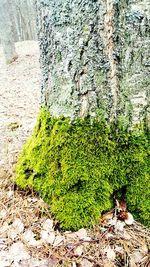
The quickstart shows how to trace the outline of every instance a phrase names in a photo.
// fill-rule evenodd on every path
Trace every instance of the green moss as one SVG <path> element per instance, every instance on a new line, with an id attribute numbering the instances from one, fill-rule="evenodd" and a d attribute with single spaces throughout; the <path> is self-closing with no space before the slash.
<path id="1" fill-rule="evenodd" d="M 101 72 L 103 71 L 97 71 L 95 74 L 95 80 L 97 87 L 102 86 L 105 82 L 105 77 L 104 73 Z"/>
<path id="2" fill-rule="evenodd" d="M 18 185 L 25 189 L 28 187 L 38 192 L 49 205 L 51 211 L 60 222 L 63 229 L 68 229 L 75 230 L 84 227 L 89 227 L 98 221 L 101 212 L 110 209 L 113 204 L 113 193 L 125 198 L 131 210 L 137 218 L 146 224 L 149 225 L 150 203 L 150 142 L 148 133 L 144 130 L 138 130 L 129 132 L 123 123 L 118 125 L 108 125 L 106 121 L 99 116 L 91 123 L 90 118 L 82 119 L 78 119 L 72 123 L 65 117 L 53 118 L 46 109 L 41 109 L 35 129 L 31 137 L 25 145 L 18 161 L 16 172 L 16 181 Z"/>
<path id="3" fill-rule="evenodd" d="M 56 55 L 57 62 L 61 62 L 62 60 L 62 56 L 61 51 L 57 50 Z"/>

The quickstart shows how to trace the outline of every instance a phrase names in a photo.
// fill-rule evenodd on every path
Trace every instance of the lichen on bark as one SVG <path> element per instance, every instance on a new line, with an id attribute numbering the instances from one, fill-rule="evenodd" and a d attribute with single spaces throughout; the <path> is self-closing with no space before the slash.
<path id="1" fill-rule="evenodd" d="M 48 106 L 51 113 L 55 116 L 65 115 L 73 118 L 77 116 L 85 117 L 88 114 L 94 117 L 96 109 L 103 109 L 107 117 L 114 119 L 120 114 L 126 117 L 132 124 L 136 124 L 141 121 L 145 116 L 149 116 L 150 91 L 149 64 L 150 23 L 149 19 L 150 9 L 149 1 L 133 1 L 123 0 L 119 1 L 107 0 L 82 0 L 71 1 L 54 0 L 50 1 L 37 1 L 39 38 L 41 51 L 41 64 L 43 72 L 42 97 L 42 104 Z"/>

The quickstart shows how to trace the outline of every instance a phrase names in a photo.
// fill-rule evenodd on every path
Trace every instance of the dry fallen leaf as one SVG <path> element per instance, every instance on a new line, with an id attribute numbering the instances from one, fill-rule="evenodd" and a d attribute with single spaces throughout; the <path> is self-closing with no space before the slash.
<path id="1" fill-rule="evenodd" d="M 112 220 L 114 215 L 114 211 L 113 210 L 111 211 L 106 213 L 102 215 L 100 219 L 100 223 L 105 224 L 109 223 L 110 221 L 111 220 Z"/>
<path id="2" fill-rule="evenodd" d="M 115 225 L 115 230 L 118 231 L 122 232 L 124 230 L 125 222 L 120 221 L 118 220 Z"/>
<path id="3" fill-rule="evenodd" d="M 132 238 L 132 237 L 124 228 L 123 237 L 123 238 L 127 240 L 131 240 Z"/>
<path id="4" fill-rule="evenodd" d="M 7 211 L 4 209 L 3 208 L 0 212 L 0 219 L 4 219 L 7 214 Z"/>
<path id="5" fill-rule="evenodd" d="M 48 233 L 47 231 L 43 230 L 41 232 L 41 239 L 45 241 L 47 243 L 52 245 L 54 243 L 55 237 L 55 233 L 53 232 Z"/>
<path id="6" fill-rule="evenodd" d="M 122 211 L 126 211 L 127 210 L 127 206 L 125 202 L 126 201 L 120 200 L 122 201 L 118 201 L 116 198 L 116 207 L 118 212 Z"/>
<path id="7" fill-rule="evenodd" d="M 127 215 L 128 215 L 126 220 L 125 221 L 126 224 L 128 225 L 132 225 L 134 223 L 134 219 L 132 214 L 128 212 Z"/>
<path id="8" fill-rule="evenodd" d="M 1 236 L 6 237 L 8 233 L 9 227 L 8 223 L 6 222 L 5 221 L 0 229 L 0 234 Z"/>
<path id="9" fill-rule="evenodd" d="M 42 240 L 37 240 L 33 237 L 35 237 L 35 234 L 29 229 L 27 230 L 23 233 L 23 237 L 24 241 L 28 243 L 29 246 L 37 247 L 41 247 L 44 241 Z"/>
<path id="10" fill-rule="evenodd" d="M 47 219 L 43 224 L 43 229 L 47 231 L 48 232 L 54 231 L 53 230 L 53 220 Z"/>
<path id="11" fill-rule="evenodd" d="M 15 262 L 18 262 L 22 260 L 26 260 L 30 259 L 30 256 L 26 250 L 23 244 L 23 242 L 22 244 L 19 240 L 17 243 L 13 243 L 11 247 L 9 249 L 9 255 L 11 260 Z"/>
<path id="12" fill-rule="evenodd" d="M 119 220 L 124 221 L 127 219 L 128 219 L 128 212 L 126 211 L 120 211 L 117 216 L 118 221 Z"/>
<path id="13" fill-rule="evenodd" d="M 138 251 L 135 251 L 131 254 L 130 259 L 131 257 L 132 261 L 134 261 L 136 264 L 141 262 L 141 261 L 144 256 L 145 255 L 140 252 L 140 251 L 136 250 Z"/>
<path id="14" fill-rule="evenodd" d="M 80 262 L 80 266 L 83 267 L 93 267 L 93 263 L 86 259 L 84 259 Z"/>
<path id="15" fill-rule="evenodd" d="M 10 228 L 8 232 L 8 234 L 9 238 L 10 238 L 14 241 L 16 238 L 17 240 L 18 234 L 16 230 L 13 229 L 15 228 Z"/>
<path id="16" fill-rule="evenodd" d="M 105 252 L 107 257 L 110 261 L 114 261 L 116 257 L 116 254 L 113 249 L 109 246 L 104 249 L 104 254 Z"/>
<path id="17" fill-rule="evenodd" d="M 33 240 L 35 236 L 35 234 L 29 229 L 28 229 L 23 233 L 23 237 L 26 242 L 29 242 Z"/>
<path id="18" fill-rule="evenodd" d="M 11 266 L 11 262 L 12 262 L 10 258 L 11 257 L 8 257 L 9 252 L 7 251 L 2 251 L 4 250 L 0 251 L 0 267 L 6 267 Z"/>
<path id="19" fill-rule="evenodd" d="M 18 233 L 22 233 L 24 229 L 24 225 L 23 224 L 19 218 L 15 219 L 15 220 L 12 225 L 12 226 Z"/>
<path id="20" fill-rule="evenodd" d="M 106 259 L 103 261 L 103 265 L 101 266 L 106 267 L 116 267 L 113 262 L 111 262 L 107 259 Z"/>
<path id="21" fill-rule="evenodd" d="M 53 246 L 54 247 L 62 245 L 63 241 L 64 241 L 64 237 L 60 235 L 57 235 L 54 241 Z"/>
<path id="22" fill-rule="evenodd" d="M 64 234 L 68 241 L 72 241 L 76 239 L 77 239 L 77 237 L 76 233 L 72 232 L 65 232 Z"/>
<path id="23" fill-rule="evenodd" d="M 87 240 L 85 239 L 89 236 L 87 236 L 87 231 L 83 228 L 81 229 L 76 232 L 75 233 L 80 240 Z"/>
<path id="24" fill-rule="evenodd" d="M 78 246 L 78 247 L 74 249 L 74 254 L 77 256 L 81 256 L 83 253 L 84 249 L 83 245 L 82 245 Z"/>

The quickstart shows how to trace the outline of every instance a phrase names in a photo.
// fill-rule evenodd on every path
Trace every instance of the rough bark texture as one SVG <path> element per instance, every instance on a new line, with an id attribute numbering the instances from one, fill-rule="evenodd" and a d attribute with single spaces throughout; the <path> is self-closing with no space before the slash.
<path id="1" fill-rule="evenodd" d="M 88 114 L 95 116 L 96 109 L 103 109 L 105 113 L 110 119 L 114 119 L 118 115 L 123 115 L 128 120 L 135 124 L 146 116 L 149 121 L 149 102 L 150 80 L 149 76 L 150 66 L 150 5 L 149 0 L 137 1 L 139 0 L 122 0 L 118 1 L 108 0 L 72 0 L 56 0 L 42 0 L 37 1 L 38 23 L 38 34 L 40 42 L 41 56 L 41 61 L 43 72 L 42 95 L 42 103 L 46 104 L 53 115 L 59 116 L 61 113 L 72 118 L 76 116 L 84 117 Z"/>

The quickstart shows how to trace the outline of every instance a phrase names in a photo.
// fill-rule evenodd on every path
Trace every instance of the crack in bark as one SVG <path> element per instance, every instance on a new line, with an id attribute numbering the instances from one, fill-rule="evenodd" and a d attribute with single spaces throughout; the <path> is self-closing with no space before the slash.
<path id="1" fill-rule="evenodd" d="M 92 90 L 87 89 L 87 91 L 83 93 L 79 93 L 79 99 L 80 103 L 79 116 L 83 118 L 86 117 L 89 112 L 90 107 L 88 91 L 94 91 Z M 90 31 L 89 35 L 86 41 L 84 41 L 84 44 L 82 48 L 81 47 L 80 56 L 80 60 L 84 59 L 83 58 L 84 53 L 86 52 L 85 47 L 88 47 L 90 40 L 92 40 L 94 31 L 95 31 L 95 25 L 92 25 Z M 84 66 L 83 64 L 83 69 L 78 73 L 79 77 L 78 75 L 77 87 L 78 91 L 80 92 L 80 79 L 83 75 L 87 73 L 86 67 L 87 69 L 87 64 L 86 62 Z M 75 76 L 74 79 L 76 76 L 75 74 Z"/>
<path id="2" fill-rule="evenodd" d="M 88 96 L 88 92 L 85 93 L 81 95 L 80 96 L 81 107 L 80 108 L 80 117 L 84 118 L 87 114 L 88 113 L 89 105 Z"/>
<path id="3" fill-rule="evenodd" d="M 112 105 L 110 113 L 110 120 L 112 120 L 116 117 L 117 113 L 118 95 L 119 87 L 118 70 L 117 61 L 115 57 L 114 59 L 114 49 L 115 47 L 113 38 L 114 28 L 114 13 L 113 0 L 106 0 L 106 7 L 107 11 L 105 17 L 105 22 L 104 20 L 106 35 L 106 54 L 107 54 L 110 66 L 110 69 L 108 73 L 108 79 L 109 77 L 111 91 L 112 97 Z"/>

